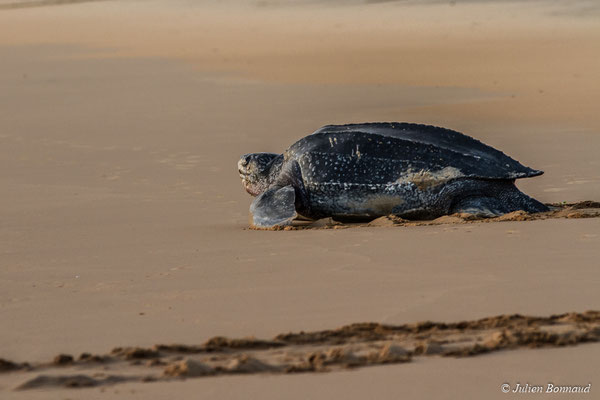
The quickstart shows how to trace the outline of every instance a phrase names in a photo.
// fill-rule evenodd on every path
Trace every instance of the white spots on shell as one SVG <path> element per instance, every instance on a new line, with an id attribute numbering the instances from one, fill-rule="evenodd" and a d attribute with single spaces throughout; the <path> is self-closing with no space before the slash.
<path id="1" fill-rule="evenodd" d="M 396 180 L 397 183 L 412 183 L 420 189 L 422 190 L 442 184 L 443 184 L 452 179 L 453 179 L 465 176 L 459 169 L 452 167 L 446 167 L 438 171 L 425 170 L 421 170 L 414 172 L 410 169 Z"/>

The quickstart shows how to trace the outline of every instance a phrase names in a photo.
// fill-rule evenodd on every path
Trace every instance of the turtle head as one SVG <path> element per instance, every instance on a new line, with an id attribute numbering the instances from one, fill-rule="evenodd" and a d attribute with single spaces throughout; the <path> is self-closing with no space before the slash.
<path id="1" fill-rule="evenodd" d="M 271 153 L 250 153 L 242 156 L 238 162 L 238 169 L 242 183 L 246 191 L 253 196 L 257 196 L 265 191 L 274 180 L 276 173 L 273 169 L 274 165 L 281 165 L 282 155 Z"/>

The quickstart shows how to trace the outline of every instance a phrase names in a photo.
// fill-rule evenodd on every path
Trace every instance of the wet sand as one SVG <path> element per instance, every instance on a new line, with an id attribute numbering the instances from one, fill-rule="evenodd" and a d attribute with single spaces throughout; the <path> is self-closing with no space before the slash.
<path id="1" fill-rule="evenodd" d="M 518 182 L 521 190 L 546 203 L 600 200 L 600 123 L 595 106 L 600 103 L 600 26 L 596 11 L 564 6 L 562 2 L 406 5 L 399 2 L 343 5 L 262 3 L 258 5 L 109 1 L 0 10 L 0 184 L 0 250 L 3 275 L 0 284 L 0 323 L 0 358 L 33 364 L 50 360 L 57 354 L 104 353 L 117 346 L 149 347 L 157 343 L 199 344 L 213 336 L 270 338 L 282 332 L 316 331 L 359 322 L 402 324 L 427 320 L 453 322 L 513 313 L 541 316 L 598 309 L 600 218 L 575 218 L 402 227 L 261 232 L 248 229 L 247 216 L 251 198 L 242 191 L 235 165 L 240 154 L 256 151 L 282 151 L 295 140 L 325 124 L 370 121 L 405 121 L 435 124 L 465 132 L 546 173 L 541 177 Z M 587 383 L 599 345 L 584 344 L 563 349 L 511 350 L 464 359 L 429 358 L 404 364 L 321 374 L 203 378 L 184 382 L 130 383 L 84 390 L 88 398 L 138 396 L 208 393 L 215 397 L 237 397 L 263 389 L 274 399 L 292 393 L 299 398 L 365 394 L 368 387 L 382 397 L 443 398 L 462 389 L 465 398 L 502 396 L 498 386 L 505 381 Z M 0 374 L 1 397 L 44 398 L 46 391 L 12 392 L 26 378 L 19 373 Z M 419 391 L 406 382 L 421 382 L 427 388 Z M 556 360 L 568 359 L 568 370 Z M 69 389 L 51 389 L 58 395 Z"/>

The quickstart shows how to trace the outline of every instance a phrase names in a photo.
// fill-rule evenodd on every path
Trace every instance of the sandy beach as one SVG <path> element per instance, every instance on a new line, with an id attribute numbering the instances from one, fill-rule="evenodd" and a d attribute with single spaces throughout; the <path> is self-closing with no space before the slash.
<path id="1" fill-rule="evenodd" d="M 204 345 L 211 337 L 273 339 L 282 334 L 331 330 L 359 322 L 399 326 L 428 320 L 448 324 L 516 314 L 541 318 L 600 309 L 600 220 L 592 206 L 586 218 L 558 218 L 413 226 L 371 226 L 283 231 L 248 230 L 248 209 L 252 199 L 242 188 L 235 165 L 243 153 L 266 151 L 280 153 L 296 140 L 327 124 L 373 121 L 405 121 L 437 125 L 461 131 L 499 149 L 524 164 L 545 171 L 544 176 L 518 181 L 519 189 L 547 204 L 600 201 L 600 56 L 600 8 L 592 1 L 458 1 L 454 2 L 270 1 L 8 1 L 0 1 L 0 278 L 0 357 L 17 367 L 0 368 L 0 395 L 3 399 L 208 397 L 213 398 L 337 398 L 488 399 L 515 397 L 500 390 L 503 383 L 591 385 L 590 400 L 599 391 L 597 320 L 566 319 L 558 324 L 580 339 L 571 341 L 549 340 L 536 347 L 515 338 L 489 353 L 463 357 L 419 354 L 414 344 L 395 337 L 367 343 L 373 352 L 391 341 L 409 350 L 410 362 L 394 361 L 289 374 L 257 369 L 248 373 L 186 377 L 165 375 L 165 367 L 188 354 L 161 354 L 166 364 L 146 365 L 153 358 L 129 359 L 125 353 L 110 353 L 116 347 L 152 349 L 155 344 Z M 27 390 L 14 389 L 41 376 L 84 375 L 101 383 L 78 390 L 56 383 Z M 108 376 L 149 375 L 161 377 L 153 382 L 130 380 L 100 382 Z M 114 357 L 104 364 L 77 360 L 82 353 Z M 76 362 L 52 363 L 58 354 L 71 354 Z M 204 347 L 194 358 L 209 363 Z M 574 394 L 562 393 L 538 397 L 573 398 Z M 244 358 L 247 350 L 223 351 Z"/>

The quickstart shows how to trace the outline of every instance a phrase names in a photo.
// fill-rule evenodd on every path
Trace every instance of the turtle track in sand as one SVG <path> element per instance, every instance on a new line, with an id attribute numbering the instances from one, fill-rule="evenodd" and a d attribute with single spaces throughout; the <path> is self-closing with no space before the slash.
<path id="1" fill-rule="evenodd" d="M 600 217 L 600 202 L 589 200 L 575 203 L 552 203 L 546 204 L 551 210 L 547 212 L 535 213 L 528 213 L 524 211 L 516 211 L 494 218 L 479 217 L 472 214 L 460 213 L 443 216 L 433 220 L 407 220 L 394 215 L 380 217 L 368 222 L 360 223 L 343 223 L 330 218 L 325 218 L 315 221 L 295 221 L 292 226 L 269 228 L 259 228 L 251 227 L 247 229 L 260 230 L 295 230 L 318 229 L 340 229 L 370 227 L 403 227 L 457 224 L 488 223 L 515 221 L 529 221 L 553 219 L 569 219 L 596 218 Z"/>
<path id="2" fill-rule="evenodd" d="M 114 385 L 125 382 L 150 382 L 238 374 L 272 374 L 317 373 L 387 364 L 409 363 L 416 357 L 469 357 L 499 351 L 523 348 L 544 348 L 569 346 L 600 341 L 600 311 L 588 311 L 581 313 L 568 313 L 546 317 L 524 316 L 518 314 L 490 317 L 477 320 L 448 323 L 427 321 L 413 324 L 391 325 L 376 323 L 357 323 L 330 330 L 280 334 L 270 340 L 251 338 L 232 339 L 223 337 L 215 337 L 200 345 L 170 344 L 156 345 L 150 348 L 134 347 L 117 347 L 107 354 L 99 355 L 84 353 L 77 358 L 66 354 L 57 355 L 52 362 L 22 363 L 0 359 L 0 374 L 11 374 L 11 382 L 20 382 L 13 390 L 48 388 L 75 388 Z"/>

